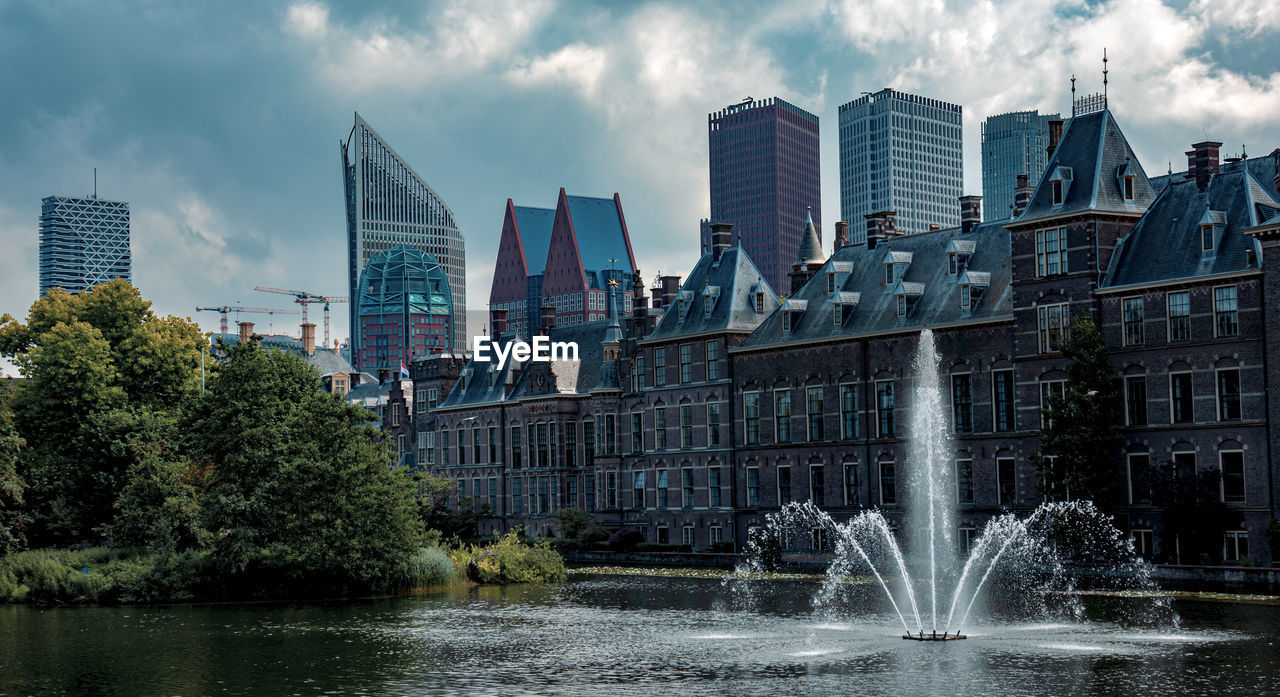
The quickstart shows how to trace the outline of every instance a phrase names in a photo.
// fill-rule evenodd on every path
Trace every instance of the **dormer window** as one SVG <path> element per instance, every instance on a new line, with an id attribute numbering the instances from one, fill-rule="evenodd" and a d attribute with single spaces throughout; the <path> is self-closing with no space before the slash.
<path id="1" fill-rule="evenodd" d="M 1060 205 L 1063 200 L 1063 181 L 1056 179 L 1051 181 L 1052 193 L 1052 205 Z"/>
<path id="2" fill-rule="evenodd" d="M 782 309 L 782 331 L 785 333 L 789 333 L 791 329 L 791 314 L 789 309 Z"/>
<path id="3" fill-rule="evenodd" d="M 712 313 L 715 302 L 715 297 L 716 296 L 708 295 L 704 296 L 704 316 L 709 317 Z"/>
<path id="4" fill-rule="evenodd" d="M 886 285 L 892 285 L 894 282 L 894 264 L 891 262 L 885 264 L 885 281 L 884 281 Z"/>
<path id="5" fill-rule="evenodd" d="M 755 312 L 758 314 L 762 314 L 764 311 L 764 291 L 757 291 L 755 294 Z"/>
<path id="6" fill-rule="evenodd" d="M 960 307 L 964 309 L 969 309 L 971 306 L 971 285 L 965 284 L 960 286 Z"/>
<path id="7" fill-rule="evenodd" d="M 1132 175 L 1126 175 L 1123 180 L 1123 190 L 1124 200 L 1131 201 L 1134 199 L 1135 182 L 1135 177 Z"/>
<path id="8" fill-rule="evenodd" d="M 948 274 L 953 276 L 958 273 L 958 261 L 956 253 L 953 252 L 948 254 Z"/>
<path id="9" fill-rule="evenodd" d="M 839 326 L 842 324 L 843 317 L 842 306 L 839 302 L 833 304 L 832 320 L 834 325 Z"/>
<path id="10" fill-rule="evenodd" d="M 1051 190 L 1051 203 L 1056 206 L 1063 204 L 1068 189 L 1073 178 L 1073 172 L 1070 167 L 1058 166 L 1053 171 L 1050 176 Z"/>
<path id="11" fill-rule="evenodd" d="M 1200 228 L 1202 244 L 1202 251 L 1213 251 L 1214 247 L 1214 226 L 1211 224 L 1201 224 Z"/>
<path id="12" fill-rule="evenodd" d="M 681 321 L 685 318 L 687 311 L 687 304 L 686 299 L 680 298 L 677 302 L 678 317 Z"/>
<path id="13" fill-rule="evenodd" d="M 836 290 L 836 275 L 834 271 L 829 271 L 827 274 L 827 293 L 834 293 Z"/>
<path id="14" fill-rule="evenodd" d="M 897 297 L 897 316 L 902 317 L 906 316 L 907 306 L 906 295 L 900 294 Z"/>

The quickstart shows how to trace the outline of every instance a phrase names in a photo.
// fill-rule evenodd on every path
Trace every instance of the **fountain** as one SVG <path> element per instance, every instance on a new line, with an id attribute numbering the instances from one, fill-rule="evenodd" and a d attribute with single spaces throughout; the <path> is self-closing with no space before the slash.
<path id="1" fill-rule="evenodd" d="M 905 555 L 888 518 L 878 510 L 863 511 L 844 522 L 837 522 L 812 503 L 791 503 L 767 517 L 767 526 L 756 530 L 748 545 L 747 572 L 762 571 L 780 561 L 799 530 L 819 530 L 834 543 L 834 555 L 817 602 L 828 605 L 853 576 L 872 576 L 903 627 L 903 640 L 946 642 L 965 639 L 964 629 L 979 598 L 995 586 L 1007 604 L 1023 603 L 1030 610 L 1046 610 L 1050 599 L 1079 614 L 1079 608 L 1072 605 L 1077 577 L 1087 571 L 1092 579 L 1131 590 L 1151 590 L 1150 567 L 1133 553 L 1132 544 L 1090 501 L 1045 502 L 1024 519 L 1007 512 L 989 521 L 961 564 L 953 532 L 956 484 L 948 420 L 939 381 L 939 362 L 931 329 L 922 332 L 913 366 L 915 382 L 913 395 L 905 508 L 909 530 Z"/>

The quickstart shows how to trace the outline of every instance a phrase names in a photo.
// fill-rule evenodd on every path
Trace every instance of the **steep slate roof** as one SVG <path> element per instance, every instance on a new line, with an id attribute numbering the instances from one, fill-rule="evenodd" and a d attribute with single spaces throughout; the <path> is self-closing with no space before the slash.
<path id="1" fill-rule="evenodd" d="M 723 251 L 719 262 L 713 262 L 712 252 L 704 253 L 682 285 L 681 293 L 690 293 L 691 303 L 682 321 L 674 308 L 667 308 L 653 332 L 645 337 L 646 341 L 725 331 L 751 332 L 766 317 L 779 307 L 779 300 L 742 247 L 732 247 Z M 718 288 L 719 292 L 711 315 L 705 315 L 703 293 L 709 287 Z M 758 315 L 754 309 L 754 292 L 764 290 L 764 312 Z"/>
<path id="2" fill-rule="evenodd" d="M 618 259 L 613 268 L 625 271 L 628 275 L 634 270 L 634 260 L 627 235 L 621 209 L 615 199 L 577 196 L 566 196 L 584 271 L 607 271 L 610 267 L 609 258 Z"/>
<path id="3" fill-rule="evenodd" d="M 508 399 L 514 400 L 556 394 L 585 394 L 599 387 L 603 358 L 603 343 L 611 321 L 601 320 L 582 324 L 559 326 L 551 329 L 547 334 L 552 342 L 577 342 L 579 353 L 579 361 L 556 361 L 549 363 L 527 363 Z M 542 375 L 542 384 L 538 385 L 538 375 Z"/>
<path id="4" fill-rule="evenodd" d="M 492 347 L 489 352 L 488 360 L 478 360 L 474 355 L 468 361 L 450 391 L 438 405 L 437 409 L 489 404 L 504 401 L 506 397 L 506 384 L 510 373 L 515 366 L 515 362 L 509 357 L 502 369 L 497 369 L 497 361 Z M 525 340 L 514 332 L 506 332 L 493 343 L 505 346 L 516 340 Z M 491 382 L 490 372 L 495 373 Z"/>
<path id="5" fill-rule="evenodd" d="M 1018 224 L 1043 218 L 1093 210 L 1100 211 L 1141 213 L 1154 199 L 1155 193 L 1138 159 L 1108 109 L 1094 113 L 1075 117 L 1067 122 L 1066 128 L 1025 211 L 1013 223 Z M 1060 205 L 1053 205 L 1050 181 L 1056 177 L 1060 168 L 1070 169 L 1071 179 Z M 1128 165 L 1135 175 L 1134 199 L 1128 202 L 1123 199 L 1122 185 L 1116 173 Z"/>
<path id="6" fill-rule="evenodd" d="M 1104 287 L 1154 282 L 1260 268 L 1260 255 L 1254 240 L 1240 233 L 1242 229 L 1262 224 L 1280 208 L 1277 198 L 1246 169 L 1238 164 L 1227 164 L 1202 191 L 1193 180 L 1175 181 L 1165 188 L 1144 216 L 1120 242 L 1103 283 Z M 1225 223 L 1212 252 L 1203 252 L 1200 234 L 1201 220 Z"/>
<path id="7" fill-rule="evenodd" d="M 802 234 L 801 242 L 797 250 L 797 256 L 795 263 L 803 264 L 814 263 L 820 263 L 826 259 L 821 249 L 821 243 L 812 219 L 811 211 L 807 215 L 805 228 Z"/>
<path id="8" fill-rule="evenodd" d="M 1276 191 L 1274 180 L 1276 173 L 1276 159 L 1280 157 L 1280 147 L 1262 156 L 1249 158 L 1243 161 L 1247 169 L 1258 181 L 1263 183 L 1264 187 L 1275 195 Z M 1186 179 L 1187 170 L 1150 177 L 1150 182 L 1157 193 L 1164 190 L 1171 183 Z"/>
<path id="9" fill-rule="evenodd" d="M 555 214 L 555 210 L 520 206 L 514 206 L 515 217 L 528 268 L 528 274 L 533 275 L 541 274 L 545 268 Z"/>
<path id="10" fill-rule="evenodd" d="M 870 251 L 865 245 L 846 246 L 836 252 L 788 302 L 794 313 L 800 302 L 804 304 L 789 333 L 783 333 L 782 312 L 774 311 L 742 345 L 756 347 L 920 328 L 969 321 L 981 321 L 1012 316 L 1010 235 L 1001 223 L 981 223 L 966 236 L 959 227 L 895 237 Z M 953 241 L 972 241 L 975 248 L 964 264 L 964 272 L 989 274 L 987 287 L 977 296 L 971 309 L 960 309 L 960 275 L 949 276 L 947 250 Z M 912 252 L 911 262 L 901 280 L 908 291 L 922 293 L 910 300 L 906 317 L 897 316 L 897 296 L 883 285 L 886 247 L 895 252 Z M 856 299 L 856 305 L 840 325 L 833 323 L 833 300 L 848 301 Z M 837 270 L 835 297 L 827 293 L 826 272 Z M 841 274 L 839 264 L 848 263 L 852 272 Z"/>

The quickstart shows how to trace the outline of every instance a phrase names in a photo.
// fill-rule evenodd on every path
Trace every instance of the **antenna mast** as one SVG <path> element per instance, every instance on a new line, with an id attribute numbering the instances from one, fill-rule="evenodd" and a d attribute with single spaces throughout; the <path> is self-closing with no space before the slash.
<path id="1" fill-rule="evenodd" d="M 1108 99 L 1107 95 L 1108 91 L 1108 59 L 1105 46 L 1104 48 L 1103 65 L 1104 88 L 1103 99 L 1103 105 L 1104 109 L 1108 109 Z"/>

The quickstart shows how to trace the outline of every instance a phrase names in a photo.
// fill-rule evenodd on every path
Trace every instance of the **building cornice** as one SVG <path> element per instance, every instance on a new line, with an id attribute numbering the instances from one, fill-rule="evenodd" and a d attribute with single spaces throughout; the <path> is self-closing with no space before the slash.
<path id="1" fill-rule="evenodd" d="M 1235 278 L 1260 276 L 1262 272 L 1259 268 L 1242 271 L 1226 272 L 1208 275 L 1187 277 L 1116 286 L 1095 288 L 1094 293 L 1100 295 L 1107 295 L 1122 294 L 1157 288 L 1200 283 L 1208 283 Z"/>
<path id="2" fill-rule="evenodd" d="M 768 350 L 784 350 L 800 346 L 809 346 L 904 334 L 918 334 L 922 329 L 941 330 L 972 327 L 995 324 L 1011 323 L 1015 320 L 1012 314 L 988 317 L 981 319 L 924 326 L 918 325 L 907 327 L 850 334 L 797 341 L 745 347 L 729 347 L 728 353 L 745 353 Z"/>

